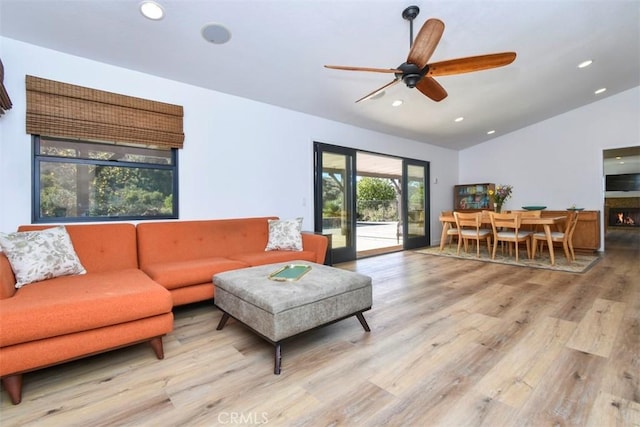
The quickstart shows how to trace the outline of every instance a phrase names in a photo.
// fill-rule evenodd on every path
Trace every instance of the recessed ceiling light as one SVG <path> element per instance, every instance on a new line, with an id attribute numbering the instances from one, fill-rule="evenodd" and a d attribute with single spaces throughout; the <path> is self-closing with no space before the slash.
<path id="1" fill-rule="evenodd" d="M 164 11 L 161 5 L 154 1 L 146 0 L 141 3 L 139 8 L 142 14 L 147 18 L 153 20 L 161 20 L 164 16 Z"/>
<path id="2" fill-rule="evenodd" d="M 486 133 L 489 135 L 494 134 L 496 131 L 495 130 L 491 130 Z"/>
<path id="3" fill-rule="evenodd" d="M 391 105 L 394 107 L 397 107 L 403 104 L 403 100 L 394 100 Z"/>
<path id="4" fill-rule="evenodd" d="M 212 43 L 217 44 L 223 44 L 229 41 L 231 37 L 230 31 L 224 26 L 220 24 L 216 23 L 209 23 L 202 28 L 201 33 L 204 39 Z"/>
<path id="5" fill-rule="evenodd" d="M 464 120 L 464 116 L 463 118 L 462 116 L 457 118 L 453 121 L 457 122 L 460 122 Z"/>
<path id="6" fill-rule="evenodd" d="M 596 94 L 600 94 L 606 91 L 606 88 L 601 88 L 599 89 L 594 92 Z"/>
<path id="7" fill-rule="evenodd" d="M 578 65 L 578 68 L 583 68 L 587 67 L 593 63 L 593 61 L 591 60 L 586 60 L 582 62 Z"/>
<path id="8" fill-rule="evenodd" d="M 625 162 L 624 161 L 620 161 L 619 164 L 625 164 Z"/>

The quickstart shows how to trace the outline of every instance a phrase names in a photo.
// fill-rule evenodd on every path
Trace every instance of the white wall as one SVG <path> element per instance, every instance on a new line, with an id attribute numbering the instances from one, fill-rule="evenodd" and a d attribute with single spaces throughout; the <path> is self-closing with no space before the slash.
<path id="1" fill-rule="evenodd" d="M 603 149 L 640 146 L 640 86 L 580 108 L 465 150 L 459 153 L 460 183 L 491 182 L 514 185 L 513 197 L 504 205 L 508 209 L 517 209 L 526 205 L 544 205 L 551 209 L 561 210 L 574 205 L 590 210 L 600 210 L 603 223 L 604 192 Z M 601 242 L 604 243 L 604 227 L 601 227 Z"/>
<path id="2" fill-rule="evenodd" d="M 31 221 L 31 141 L 25 130 L 25 74 L 184 106 L 185 147 L 179 154 L 180 186 L 180 219 L 200 219 L 276 215 L 284 218 L 304 216 L 304 229 L 313 230 L 313 141 L 317 141 L 417 159 L 431 162 L 431 177 L 438 177 L 438 184 L 431 184 L 432 242 L 439 242 L 440 226 L 437 216 L 441 210 L 450 208 L 452 201 L 451 189 L 458 181 L 458 152 L 417 142 L 369 131 L 284 109 L 69 55 L 6 38 L 0 38 L 0 53 L 5 69 L 5 84 L 13 102 L 13 108 L 0 118 L 0 231 L 8 232 Z"/>

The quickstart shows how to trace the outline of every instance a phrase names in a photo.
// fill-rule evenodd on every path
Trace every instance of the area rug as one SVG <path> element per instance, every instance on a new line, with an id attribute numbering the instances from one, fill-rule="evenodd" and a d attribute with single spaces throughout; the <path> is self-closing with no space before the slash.
<path id="1" fill-rule="evenodd" d="M 438 246 L 415 250 L 414 252 L 422 254 L 457 258 L 485 262 L 490 262 L 514 266 L 535 268 L 575 273 L 584 273 L 597 263 L 600 258 L 597 254 L 592 255 L 590 254 L 576 253 L 576 260 L 569 265 L 561 248 L 555 250 L 555 265 L 551 266 L 548 252 L 546 250 L 541 254 L 537 252 L 535 260 L 531 260 L 526 257 L 526 249 L 521 248 L 519 260 L 516 264 L 515 256 L 509 256 L 507 251 L 503 256 L 499 248 L 496 254 L 496 258 L 492 259 L 487 253 L 486 247 L 481 247 L 480 258 L 476 256 L 475 248 L 468 253 L 464 252 L 464 248 L 460 251 L 460 255 L 456 255 L 457 247 L 453 244 L 450 248 L 447 244 L 441 253 Z"/>

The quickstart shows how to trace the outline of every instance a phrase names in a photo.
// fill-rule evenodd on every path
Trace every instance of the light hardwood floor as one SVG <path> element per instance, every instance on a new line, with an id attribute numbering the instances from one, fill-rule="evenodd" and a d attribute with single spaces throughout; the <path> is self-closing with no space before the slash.
<path id="1" fill-rule="evenodd" d="M 232 320 L 221 332 L 215 329 L 221 314 L 208 303 L 176 309 L 175 331 L 165 338 L 165 360 L 156 360 L 150 347 L 139 345 L 25 375 L 23 403 L 14 407 L 2 392 L 0 419 L 1 426 L 117 426 L 204 426 L 227 425 L 318 426 L 640 426 L 640 233 L 608 233 L 606 253 L 592 269 L 583 274 L 563 273 L 402 252 L 359 260 L 338 266 L 372 276 L 374 284 L 374 308 L 365 314 L 372 331 L 366 334 L 354 317 L 288 341 L 283 346 L 283 372 L 273 376 L 273 348 Z"/>

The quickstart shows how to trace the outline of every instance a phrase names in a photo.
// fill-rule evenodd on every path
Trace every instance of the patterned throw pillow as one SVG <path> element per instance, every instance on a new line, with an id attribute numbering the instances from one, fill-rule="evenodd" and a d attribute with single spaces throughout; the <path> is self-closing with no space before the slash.
<path id="1" fill-rule="evenodd" d="M 295 218 L 297 219 L 285 220 L 268 220 L 269 230 L 269 239 L 265 251 L 279 250 L 302 251 L 302 240 L 301 231 L 303 218 Z"/>
<path id="2" fill-rule="evenodd" d="M 19 288 L 27 284 L 56 277 L 68 275 L 85 274 L 85 270 L 77 256 L 69 236 L 64 225 L 39 231 L 35 231 L 8 233 L 0 233 L 0 247 L 7 257 L 10 263 L 16 279 L 15 287 Z"/>

